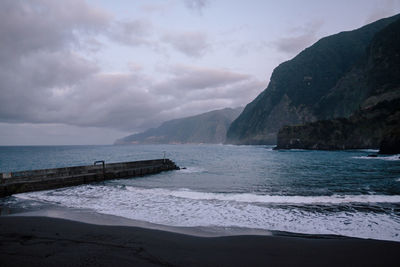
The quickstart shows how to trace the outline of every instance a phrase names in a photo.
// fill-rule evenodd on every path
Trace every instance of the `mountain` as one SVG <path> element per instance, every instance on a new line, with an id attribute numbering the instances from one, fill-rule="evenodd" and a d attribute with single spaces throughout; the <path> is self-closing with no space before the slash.
<path id="1" fill-rule="evenodd" d="M 374 148 L 380 148 L 380 153 L 389 154 L 400 153 L 400 17 L 394 22 L 390 24 L 375 35 L 367 49 L 366 56 L 359 61 L 338 83 L 329 94 L 322 98 L 321 105 L 329 108 L 337 116 L 345 116 L 353 109 L 357 109 L 350 117 L 346 118 L 326 120 L 297 126 L 286 126 L 279 131 L 277 148 L 335 149 Z"/>
<path id="2" fill-rule="evenodd" d="M 328 120 L 323 120 L 301 125 L 283 127 L 278 134 L 278 143 L 276 149 L 303 149 L 326 150 L 338 150 L 368 148 L 381 148 L 381 154 L 395 154 L 400 153 L 399 147 L 400 119 L 400 98 L 389 101 L 385 100 L 376 105 L 359 111 L 348 118 L 339 118 Z"/>
<path id="3" fill-rule="evenodd" d="M 227 143 L 238 144 L 276 144 L 278 131 L 285 125 L 296 125 L 314 121 L 349 116 L 358 109 L 361 103 L 367 104 L 364 99 L 370 95 L 370 88 L 366 88 L 362 85 L 367 82 L 369 76 L 364 71 L 366 57 L 371 41 L 377 33 L 398 19 L 400 14 L 392 17 L 380 20 L 353 31 L 343 32 L 323 38 L 310 47 L 306 49 L 292 59 L 279 65 L 272 73 L 269 85 L 255 100 L 248 104 L 238 118 L 232 122 L 227 134 Z"/>
<path id="4" fill-rule="evenodd" d="M 153 128 L 141 133 L 135 134 L 116 140 L 114 144 L 158 144 L 181 143 L 224 143 L 227 130 L 232 121 L 237 118 L 243 109 L 242 107 L 233 109 L 228 108 L 212 111 L 198 115 L 179 119 L 176 119 L 165 122 L 158 128 Z"/>

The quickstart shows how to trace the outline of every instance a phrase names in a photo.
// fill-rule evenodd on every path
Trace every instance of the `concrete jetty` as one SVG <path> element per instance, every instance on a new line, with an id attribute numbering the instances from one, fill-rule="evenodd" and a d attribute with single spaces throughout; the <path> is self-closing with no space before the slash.
<path id="1" fill-rule="evenodd" d="M 102 161 L 95 161 L 93 165 L 85 166 L 79 166 L 59 168 L 35 170 L 4 173 L 0 173 L 0 197 L 9 196 L 13 194 L 27 192 L 52 189 L 103 181 L 107 180 L 128 178 L 159 173 L 164 171 L 180 169 L 175 163 L 169 159 L 156 159 L 152 160 L 136 161 L 131 162 L 109 163 Z"/>

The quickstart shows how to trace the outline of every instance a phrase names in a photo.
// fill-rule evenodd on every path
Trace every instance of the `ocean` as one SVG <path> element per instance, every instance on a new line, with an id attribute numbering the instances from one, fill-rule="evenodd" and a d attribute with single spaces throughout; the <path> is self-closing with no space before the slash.
<path id="1" fill-rule="evenodd" d="M 89 211 L 94 213 L 118 216 L 139 221 L 173 227 L 207 227 L 216 229 L 229 228 L 243 228 L 311 234 L 331 234 L 355 237 L 400 241 L 400 162 L 399 155 L 390 156 L 368 157 L 375 150 L 318 151 L 296 150 L 274 151 L 271 146 L 191 145 L 133 145 L 129 146 L 32 146 L 0 147 L 0 172 L 5 172 L 92 164 L 97 160 L 105 160 L 106 163 L 161 158 L 165 155 L 184 169 L 137 178 L 116 180 L 46 191 L 18 194 L 0 200 L 1 214 L 58 208 Z"/>

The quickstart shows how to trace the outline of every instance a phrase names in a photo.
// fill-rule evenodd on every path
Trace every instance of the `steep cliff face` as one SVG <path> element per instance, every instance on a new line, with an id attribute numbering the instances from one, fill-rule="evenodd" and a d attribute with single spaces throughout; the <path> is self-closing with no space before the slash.
<path id="1" fill-rule="evenodd" d="M 324 96 L 318 104 L 316 111 L 320 114 L 320 118 L 349 117 L 356 109 L 370 107 L 384 100 L 389 100 L 400 97 L 400 92 L 398 88 L 400 84 L 400 70 L 399 66 L 400 62 L 399 50 L 400 40 L 399 30 L 400 24 L 400 20 L 398 19 L 376 34 L 367 48 L 366 56 L 362 57 L 358 63 L 354 66 L 350 72 L 340 79 L 336 86 L 332 89 L 328 95 Z M 333 113 L 328 112 L 333 109 Z"/>
<path id="2" fill-rule="evenodd" d="M 379 153 L 382 154 L 400 154 L 400 128 L 395 128 L 390 131 L 386 132 L 383 136 L 382 140 L 380 144 L 380 148 Z"/>
<path id="3" fill-rule="evenodd" d="M 372 107 L 358 111 L 353 115 L 348 118 L 342 118 L 318 121 L 302 125 L 283 127 L 278 134 L 278 138 L 277 149 L 304 149 L 327 150 L 338 150 L 368 148 L 379 148 L 385 135 L 387 141 L 385 147 L 388 151 L 396 139 L 396 132 L 399 133 L 400 127 L 400 99 L 396 99 L 391 101 L 384 101 Z"/>
<path id="4" fill-rule="evenodd" d="M 141 133 L 131 135 L 115 141 L 115 144 L 157 144 L 180 143 L 224 143 L 227 130 L 232 121 L 239 115 L 243 108 L 239 108 L 233 109 L 227 108 L 225 109 L 213 111 L 190 117 L 168 121 L 163 123 L 160 127 L 148 130 Z"/>
<path id="5" fill-rule="evenodd" d="M 321 119 L 327 119 L 338 116 L 349 115 L 358 109 L 358 102 L 362 102 L 366 98 L 365 87 L 356 85 L 356 79 L 363 80 L 357 72 L 363 72 L 364 68 L 355 68 L 365 56 L 368 47 L 375 34 L 400 17 L 399 15 L 372 23 L 357 30 L 341 33 L 324 38 L 302 52 L 291 60 L 283 63 L 274 70 L 268 87 L 252 102 L 248 104 L 242 113 L 231 125 L 227 134 L 227 143 L 240 144 L 275 144 L 277 132 L 285 125 L 303 124 Z M 350 95 L 354 95 L 344 107 L 336 107 L 337 103 Z M 346 84 L 346 81 L 359 90 L 344 90 L 340 84 Z"/>
<path id="6" fill-rule="evenodd" d="M 335 119 L 315 122 L 299 126 L 288 126 L 281 129 L 278 135 L 278 148 L 334 149 L 369 148 L 381 148 L 381 153 L 400 153 L 399 145 L 400 123 L 400 18 L 376 34 L 368 47 L 366 56 L 348 73 L 328 95 L 321 100 L 320 104 L 331 107 L 336 115 L 346 116 L 352 109 L 359 107 L 348 119 Z"/>

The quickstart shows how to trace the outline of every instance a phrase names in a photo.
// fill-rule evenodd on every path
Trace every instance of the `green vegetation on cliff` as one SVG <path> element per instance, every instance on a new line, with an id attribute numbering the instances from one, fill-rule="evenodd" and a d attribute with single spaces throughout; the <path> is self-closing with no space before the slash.
<path id="1" fill-rule="evenodd" d="M 278 148 L 332 149 L 371 148 L 381 148 L 381 153 L 400 153 L 400 30 L 400 18 L 375 35 L 368 47 L 366 55 L 348 74 L 344 76 L 331 93 L 322 99 L 321 105 L 335 111 L 335 115 L 345 116 L 354 108 L 359 107 L 349 118 L 335 119 L 314 122 L 298 126 L 288 126 L 281 129 L 278 135 Z"/>
<path id="2" fill-rule="evenodd" d="M 362 83 L 368 83 L 368 78 L 361 77 L 358 73 L 364 73 L 363 65 L 368 50 L 373 49 L 370 42 L 376 34 L 400 17 L 398 15 L 390 18 L 383 19 L 353 31 L 344 32 L 324 38 L 302 52 L 293 59 L 283 63 L 274 70 L 268 86 L 254 101 L 247 105 L 243 112 L 231 125 L 227 134 L 227 143 L 240 144 L 275 144 L 277 134 L 280 128 L 286 125 L 296 125 L 323 119 L 328 119 L 343 116 L 348 116 L 358 109 L 360 104 L 370 94 L 368 89 L 362 86 Z M 347 86 L 348 82 L 352 86 Z"/>
<path id="3" fill-rule="evenodd" d="M 225 142 L 226 133 L 229 126 L 234 119 L 239 115 L 243 108 L 227 108 L 225 109 L 212 111 L 198 115 L 179 119 L 172 120 L 165 122 L 158 128 L 153 128 L 141 133 L 131 135 L 115 141 L 115 144 L 157 144 L 180 143 L 212 143 L 216 144 Z"/>

